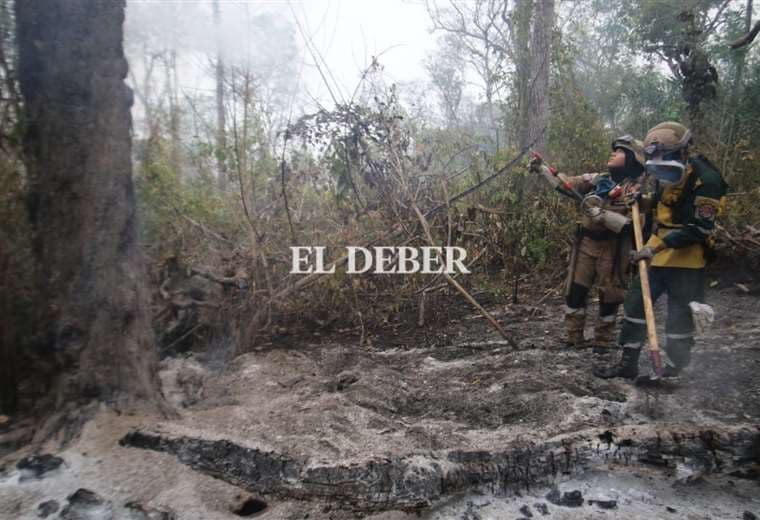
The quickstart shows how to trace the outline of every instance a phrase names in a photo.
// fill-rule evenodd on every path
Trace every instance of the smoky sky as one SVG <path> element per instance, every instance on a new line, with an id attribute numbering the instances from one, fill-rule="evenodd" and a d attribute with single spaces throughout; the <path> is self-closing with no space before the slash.
<path id="1" fill-rule="evenodd" d="M 349 97 L 359 81 L 362 72 L 378 55 L 387 84 L 419 81 L 426 75 L 421 63 L 436 43 L 424 3 L 420 0 L 311 0 L 299 1 L 219 0 L 220 23 L 215 25 L 211 0 L 128 0 L 125 30 L 126 48 L 135 77 L 144 73 L 150 53 L 175 50 L 180 87 L 189 91 L 210 91 L 214 89 L 212 65 L 219 47 L 230 66 L 249 67 L 264 78 L 279 72 L 288 76 L 291 85 L 295 85 L 293 104 L 302 107 L 332 104 L 332 97 L 325 83 L 329 83 L 334 96 L 344 100 Z"/>

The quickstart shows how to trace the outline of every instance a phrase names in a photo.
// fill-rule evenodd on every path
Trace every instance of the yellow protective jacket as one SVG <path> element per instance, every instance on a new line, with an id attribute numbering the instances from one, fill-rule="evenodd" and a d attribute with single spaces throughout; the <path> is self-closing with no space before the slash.
<path id="1" fill-rule="evenodd" d="M 657 267 L 671 267 L 699 269 L 706 265 L 706 250 L 711 244 L 715 227 L 715 219 L 722 210 L 727 186 L 717 169 L 702 155 L 689 160 L 684 179 L 681 183 L 658 190 L 654 215 L 654 231 L 647 244 L 654 247 L 664 243 L 666 248 L 653 257 L 651 265 Z"/>

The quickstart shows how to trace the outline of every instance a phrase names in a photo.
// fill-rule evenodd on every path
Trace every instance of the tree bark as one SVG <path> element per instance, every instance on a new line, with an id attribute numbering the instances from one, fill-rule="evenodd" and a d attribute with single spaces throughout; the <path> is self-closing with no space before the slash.
<path id="1" fill-rule="evenodd" d="M 11 299 L 13 295 L 17 293 L 10 278 L 10 259 L 8 255 L 0 254 L 0 280 L 4 289 L 0 293 L 0 354 L 0 413 L 11 415 L 17 413 L 18 401 L 18 339 L 16 329 L 16 321 L 17 317 Z"/>
<path id="2" fill-rule="evenodd" d="M 65 441 L 74 434 L 99 401 L 121 410 L 134 409 L 138 403 L 154 409 L 164 407 L 155 375 L 157 359 L 151 328 L 143 262 L 136 235 L 136 210 L 131 161 L 131 119 L 132 91 L 123 83 L 128 68 L 122 47 L 125 0 L 39 0 L 16 3 L 20 68 L 20 86 L 26 109 L 25 158 L 29 174 L 29 211 L 35 233 L 33 244 L 37 269 L 39 322 L 45 345 L 44 364 L 52 366 L 48 395 L 38 403 L 38 410 L 46 420 L 36 436 L 39 441 L 63 430 Z"/>
<path id="3" fill-rule="evenodd" d="M 529 126 L 529 94 L 531 74 L 530 43 L 530 28 L 533 6 L 531 0 L 516 0 L 514 10 L 514 35 L 513 40 L 516 72 L 515 76 L 517 100 L 517 134 L 519 145 L 521 149 L 529 145 L 531 141 Z"/>
<path id="4" fill-rule="evenodd" d="M 226 163 L 226 121 L 224 88 L 225 70 L 223 47 L 221 35 L 221 16 L 219 0 L 214 0 L 212 5 L 215 31 L 216 31 L 216 37 L 217 57 L 215 70 L 216 80 L 216 112 L 217 118 L 216 123 L 216 148 L 215 153 L 217 164 L 217 178 L 219 189 L 226 189 L 228 184 L 228 175 Z"/>
<path id="5" fill-rule="evenodd" d="M 169 102 L 169 130 L 171 142 L 170 155 L 170 161 L 177 180 L 181 182 L 183 178 L 182 158 L 181 125 L 180 115 L 178 74 L 176 61 L 177 53 L 176 49 L 172 49 L 167 55 L 165 59 L 165 67 L 167 95 Z"/>
<path id="6" fill-rule="evenodd" d="M 534 19 L 531 37 L 531 47 L 530 51 L 531 63 L 531 82 L 528 88 L 528 143 L 537 141 L 533 148 L 542 154 L 546 154 L 546 146 L 547 142 L 545 129 L 547 128 L 549 120 L 549 82 L 551 61 L 552 35 L 555 8 L 553 0 L 536 0 L 534 8 Z"/>

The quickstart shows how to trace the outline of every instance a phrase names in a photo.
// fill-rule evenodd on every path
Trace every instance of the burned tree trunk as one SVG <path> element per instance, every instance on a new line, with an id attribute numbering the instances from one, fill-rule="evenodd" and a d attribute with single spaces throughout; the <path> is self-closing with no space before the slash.
<path id="1" fill-rule="evenodd" d="M 760 435 L 755 425 L 716 428 L 700 428 L 694 425 L 662 425 L 623 427 L 610 431 L 582 431 L 545 443 L 515 443 L 497 451 L 460 449 L 346 460 L 333 463 L 302 458 L 242 445 L 228 440 L 197 438 L 134 430 L 119 441 L 121 445 L 173 454 L 183 463 L 194 469 L 253 492 L 296 500 L 321 499 L 348 506 L 364 513 L 394 509 L 416 511 L 434 506 L 448 496 L 472 490 L 503 492 L 507 489 L 533 489 L 554 484 L 559 476 L 577 475 L 593 469 L 614 468 L 618 465 L 648 465 L 671 471 L 679 464 L 701 473 L 716 473 L 749 470 L 757 460 Z"/>
<path id="2" fill-rule="evenodd" d="M 50 379 L 46 398 L 39 400 L 38 411 L 47 419 L 36 435 L 39 440 L 63 430 L 64 440 L 76 431 L 96 402 L 104 402 L 121 410 L 133 408 L 137 403 L 163 407 L 154 372 L 157 361 L 149 319 L 148 295 L 144 283 L 143 263 L 136 236 L 136 210 L 131 163 L 130 109 L 133 95 L 123 81 L 128 71 L 122 45 L 125 0 L 37 0 L 16 3 L 20 60 L 20 85 L 26 108 L 25 156 L 29 174 L 29 212 L 35 234 L 33 244 L 37 268 L 39 322 L 42 351 L 37 365 L 50 367 L 43 376 Z"/>

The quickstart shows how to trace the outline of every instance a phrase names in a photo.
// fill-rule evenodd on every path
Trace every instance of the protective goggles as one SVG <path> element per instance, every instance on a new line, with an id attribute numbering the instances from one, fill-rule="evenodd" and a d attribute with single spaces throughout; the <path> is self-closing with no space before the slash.
<path id="1" fill-rule="evenodd" d="M 661 183 L 665 185 L 674 184 L 678 184 L 683 177 L 685 170 L 685 165 L 679 161 L 671 160 L 662 160 L 656 159 L 646 161 L 646 172 L 651 175 L 652 175 Z"/>

